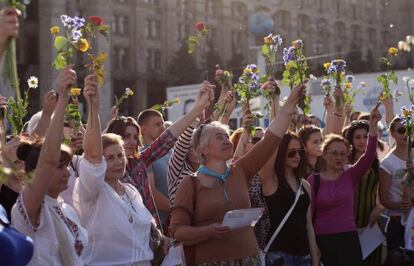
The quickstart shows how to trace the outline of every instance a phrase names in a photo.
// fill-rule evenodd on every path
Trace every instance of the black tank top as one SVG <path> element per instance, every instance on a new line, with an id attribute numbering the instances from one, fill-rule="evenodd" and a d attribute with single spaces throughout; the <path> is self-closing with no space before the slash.
<path id="1" fill-rule="evenodd" d="M 0 189 L 0 205 L 2 205 L 6 211 L 8 216 L 9 222 L 11 219 L 11 211 L 13 206 L 16 202 L 19 195 L 19 193 L 15 192 L 5 185 L 2 185 Z"/>
<path id="2" fill-rule="evenodd" d="M 302 192 L 295 207 L 271 246 L 269 250 L 284 252 L 293 255 L 301 256 L 309 254 L 309 249 L 306 225 L 307 225 L 307 211 L 310 204 L 310 197 L 302 185 Z M 278 226 L 294 202 L 296 194 L 287 183 L 286 185 L 279 185 L 276 192 L 269 196 L 264 196 L 268 207 L 271 225 L 267 240 L 268 242 Z"/>

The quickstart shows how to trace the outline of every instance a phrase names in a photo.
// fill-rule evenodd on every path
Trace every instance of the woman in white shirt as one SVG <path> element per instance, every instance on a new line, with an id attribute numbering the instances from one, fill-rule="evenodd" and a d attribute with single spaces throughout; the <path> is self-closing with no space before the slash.
<path id="1" fill-rule="evenodd" d="M 85 264 L 90 265 L 151 265 L 154 255 L 151 245 L 150 236 L 158 234 L 159 238 L 163 239 L 158 230 L 154 230 L 155 219 L 144 205 L 141 196 L 133 185 L 121 183 L 119 179 L 125 174 L 127 160 L 123 144 L 122 137 L 114 134 L 105 134 L 101 137 L 101 130 L 99 118 L 100 94 L 94 77 L 89 76 L 85 80 L 84 96 L 88 101 L 89 108 L 88 123 L 84 139 L 84 154 L 80 164 L 80 174 L 74 188 L 73 199 L 74 206 L 80 216 L 81 222 L 88 230 L 90 244 L 88 252 L 85 257 Z M 201 90 L 200 96 L 194 107 L 198 112 L 193 111 L 171 126 L 170 130 L 184 130 L 210 102 L 212 93 L 211 85 L 205 85 Z"/>
<path id="2" fill-rule="evenodd" d="M 87 233 L 81 226 L 75 211 L 69 206 L 57 200 L 60 192 L 66 190 L 69 174 L 68 165 L 72 156 L 69 146 L 61 146 L 63 139 L 63 123 L 66 106 L 69 99 L 68 89 L 71 85 L 76 83 L 76 73 L 68 67 L 59 73 L 57 82 L 59 95 L 54 117 L 45 137 L 44 143 L 38 142 L 32 144 L 23 142 L 17 149 L 17 157 L 24 161 L 26 173 L 34 172 L 32 182 L 24 188 L 12 210 L 12 223 L 16 229 L 31 237 L 34 241 L 34 254 L 29 265 L 83 265 L 82 255 L 88 245 Z"/>

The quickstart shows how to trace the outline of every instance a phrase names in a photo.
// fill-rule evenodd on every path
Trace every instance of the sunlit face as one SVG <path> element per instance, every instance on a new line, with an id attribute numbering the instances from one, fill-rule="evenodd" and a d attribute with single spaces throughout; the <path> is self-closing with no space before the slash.
<path id="1" fill-rule="evenodd" d="M 368 135 L 368 131 L 366 129 L 360 128 L 361 129 L 356 129 L 354 132 L 352 140 L 352 144 L 354 149 L 359 152 L 362 153 L 364 152 L 366 148 Z"/>
<path id="2" fill-rule="evenodd" d="M 323 138 L 322 134 L 319 130 L 319 132 L 315 132 L 310 135 L 308 140 L 304 143 L 304 147 L 307 155 L 309 156 L 318 157 L 322 156 L 321 143 L 322 145 Z"/>
<path id="3" fill-rule="evenodd" d="M 207 160 L 211 159 L 228 161 L 232 157 L 233 149 L 233 144 L 230 142 L 228 133 L 223 129 L 218 127 L 210 128 L 208 130 L 207 136 L 202 136 L 208 138 L 208 144 L 202 148 L 202 152 Z"/>
<path id="4" fill-rule="evenodd" d="M 129 157 L 133 155 L 138 148 L 138 131 L 136 127 L 134 126 L 127 126 L 123 137 L 124 145 L 124 149 L 127 157 L 128 156 Z"/>
<path id="5" fill-rule="evenodd" d="M 147 120 L 144 125 L 141 126 L 142 134 L 148 138 L 153 141 L 157 139 L 165 130 L 165 126 L 163 118 L 158 116 L 152 116 L 147 119 Z"/>
<path id="6" fill-rule="evenodd" d="M 256 130 L 255 134 L 251 139 L 251 140 L 247 145 L 246 143 L 245 149 L 245 153 L 246 153 L 252 149 L 257 142 L 261 140 L 264 136 L 264 131 L 262 130 Z"/>
<path id="7" fill-rule="evenodd" d="M 106 160 L 107 166 L 106 174 L 106 178 L 113 179 L 117 179 L 121 178 L 124 174 L 126 167 L 127 159 L 125 153 L 125 152 L 122 146 L 118 144 L 114 144 L 106 147 L 103 151 L 104 156 Z"/>
<path id="8" fill-rule="evenodd" d="M 400 122 L 397 122 L 394 127 L 394 128 L 395 129 L 390 131 L 391 135 L 394 139 L 398 147 L 406 147 L 407 145 L 406 127 Z"/>
<path id="9" fill-rule="evenodd" d="M 68 181 L 70 176 L 69 165 L 69 161 L 66 156 L 62 156 L 61 160 L 56 170 L 52 173 L 53 177 L 54 178 L 51 178 L 50 184 L 48 192 L 49 192 L 53 195 L 57 195 L 62 192 L 66 190 L 68 187 Z"/>
<path id="10" fill-rule="evenodd" d="M 304 151 L 300 143 L 297 139 L 293 139 L 289 142 L 288 147 L 285 159 L 285 168 L 290 168 L 295 169 L 299 166 L 301 158 L 304 154 Z"/>
<path id="11" fill-rule="evenodd" d="M 338 170 L 342 170 L 347 162 L 348 160 L 348 154 L 349 152 L 347 147 L 344 142 L 339 141 L 335 141 L 331 143 L 330 143 L 327 148 L 324 154 L 324 158 L 326 162 L 326 165 L 328 169 Z"/>

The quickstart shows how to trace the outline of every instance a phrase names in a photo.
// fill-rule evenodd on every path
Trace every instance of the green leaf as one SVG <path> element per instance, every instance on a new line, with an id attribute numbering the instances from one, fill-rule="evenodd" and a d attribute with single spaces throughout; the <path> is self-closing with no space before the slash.
<path id="1" fill-rule="evenodd" d="M 57 55 L 52 65 L 58 70 L 62 69 L 67 66 L 68 63 L 67 62 L 65 57 L 61 54 L 57 54 Z"/>
<path id="2" fill-rule="evenodd" d="M 266 57 L 270 57 L 271 49 L 270 51 L 270 46 L 266 44 L 265 43 L 262 47 L 262 54 Z"/>
<path id="3" fill-rule="evenodd" d="M 390 80 L 392 80 L 395 85 L 397 85 L 398 81 L 398 78 L 395 72 L 393 71 L 392 71 L 389 76 Z"/>
<path id="4" fill-rule="evenodd" d="M 55 47 L 58 52 L 62 51 L 63 49 L 67 49 L 66 48 L 69 44 L 69 42 L 67 38 L 62 36 L 58 36 L 55 38 L 54 45 Z"/>
<path id="5" fill-rule="evenodd" d="M 191 54 L 195 52 L 198 44 L 198 41 L 196 36 L 190 36 L 188 42 L 188 53 Z"/>

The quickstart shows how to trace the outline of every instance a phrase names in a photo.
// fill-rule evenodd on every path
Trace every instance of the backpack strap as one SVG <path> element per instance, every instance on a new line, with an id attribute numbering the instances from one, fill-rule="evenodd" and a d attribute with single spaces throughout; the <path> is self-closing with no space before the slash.
<path id="1" fill-rule="evenodd" d="M 318 190 L 319 192 L 320 182 L 320 175 L 319 173 L 315 173 L 314 176 L 314 187 L 313 185 L 314 192 L 313 209 L 312 218 L 312 222 L 315 223 L 316 212 L 317 206 L 316 202 L 317 198 Z"/>

